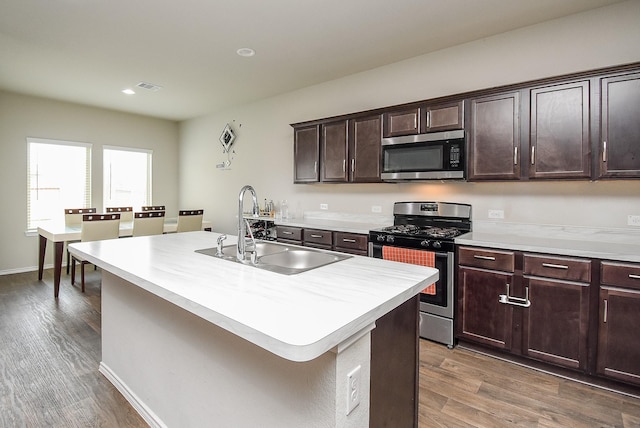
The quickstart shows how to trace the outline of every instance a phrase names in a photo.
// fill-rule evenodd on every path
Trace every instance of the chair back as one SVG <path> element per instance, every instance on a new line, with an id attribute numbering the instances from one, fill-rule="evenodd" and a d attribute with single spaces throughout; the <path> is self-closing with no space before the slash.
<path id="1" fill-rule="evenodd" d="M 96 213 L 96 208 L 81 208 L 75 209 L 64 209 L 65 217 L 65 226 L 81 226 L 83 219 L 83 215 L 86 214 Z"/>
<path id="2" fill-rule="evenodd" d="M 143 212 L 134 212 L 133 229 L 133 236 L 145 236 L 162 234 L 164 230 L 164 223 L 165 211 L 145 211 Z"/>
<path id="3" fill-rule="evenodd" d="M 141 207 L 142 211 L 166 211 L 166 206 L 164 205 L 155 205 L 153 206 L 143 206 Z"/>
<path id="4" fill-rule="evenodd" d="M 179 213 L 177 227 L 177 232 L 197 231 L 202 230 L 203 210 L 180 210 Z"/>
<path id="5" fill-rule="evenodd" d="M 133 213 L 134 215 L 133 207 L 107 207 L 106 210 L 107 213 L 119 213 L 121 214 L 120 221 L 123 222 L 129 222 L 133 221 Z"/>
<path id="6" fill-rule="evenodd" d="M 113 213 L 111 214 L 87 214 L 83 215 L 81 234 L 81 241 L 84 242 L 111 239 L 119 238 L 120 214 L 118 213 Z"/>

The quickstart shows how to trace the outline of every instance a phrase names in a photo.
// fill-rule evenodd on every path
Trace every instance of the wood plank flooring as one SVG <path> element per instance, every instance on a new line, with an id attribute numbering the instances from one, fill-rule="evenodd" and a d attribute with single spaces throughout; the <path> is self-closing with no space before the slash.
<path id="1" fill-rule="evenodd" d="M 84 294 L 70 284 L 69 276 L 63 275 L 59 300 L 54 301 L 52 272 L 47 270 L 43 281 L 37 281 L 37 272 L 0 276 L 0 427 L 146 427 L 145 423 L 120 394 L 98 371 L 101 352 L 100 333 L 100 271 L 87 270 L 87 290 Z M 640 427 L 640 399 L 598 389 L 539 372 L 458 347 L 453 350 L 424 340 L 421 342 L 419 428 L 518 427 L 558 428 L 563 427 Z"/>

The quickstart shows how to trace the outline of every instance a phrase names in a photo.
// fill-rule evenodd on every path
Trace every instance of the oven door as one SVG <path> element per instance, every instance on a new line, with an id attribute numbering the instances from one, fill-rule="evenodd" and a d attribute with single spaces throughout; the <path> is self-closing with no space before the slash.
<path id="1" fill-rule="evenodd" d="M 453 286 L 454 254 L 451 252 L 435 252 L 435 266 L 439 271 L 439 279 L 435 284 L 435 292 L 432 294 L 420 293 L 420 311 L 426 312 L 444 317 L 453 318 Z M 383 259 L 382 250 L 383 244 L 369 242 L 370 247 L 369 252 L 371 257 Z"/>

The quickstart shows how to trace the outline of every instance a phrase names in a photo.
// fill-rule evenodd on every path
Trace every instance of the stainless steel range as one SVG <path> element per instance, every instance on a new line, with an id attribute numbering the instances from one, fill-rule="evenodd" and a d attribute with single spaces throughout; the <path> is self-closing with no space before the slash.
<path id="1" fill-rule="evenodd" d="M 420 336 L 453 347 L 454 287 L 454 238 L 471 230 L 471 206 L 466 204 L 439 202 L 395 202 L 394 207 L 394 226 L 369 231 L 369 255 L 373 257 L 424 265 L 439 268 L 439 281 L 420 292 Z"/>

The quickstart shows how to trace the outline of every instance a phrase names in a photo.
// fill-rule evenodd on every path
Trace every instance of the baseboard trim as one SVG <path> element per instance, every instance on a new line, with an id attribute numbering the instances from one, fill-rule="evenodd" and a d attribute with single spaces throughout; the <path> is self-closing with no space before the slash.
<path id="1" fill-rule="evenodd" d="M 29 266 L 27 267 L 18 268 L 10 269 L 0 270 L 0 275 L 7 275 L 14 274 L 31 272 L 36 271 L 38 270 L 38 266 Z M 43 269 L 51 269 L 54 267 L 53 264 L 48 264 L 43 267 Z"/>
<path id="2" fill-rule="evenodd" d="M 99 372 L 103 374 L 115 387 L 124 397 L 144 420 L 153 428 L 167 428 L 167 425 L 147 406 L 138 398 L 136 394 L 131 391 L 123 381 L 102 361 L 99 366 Z"/>

